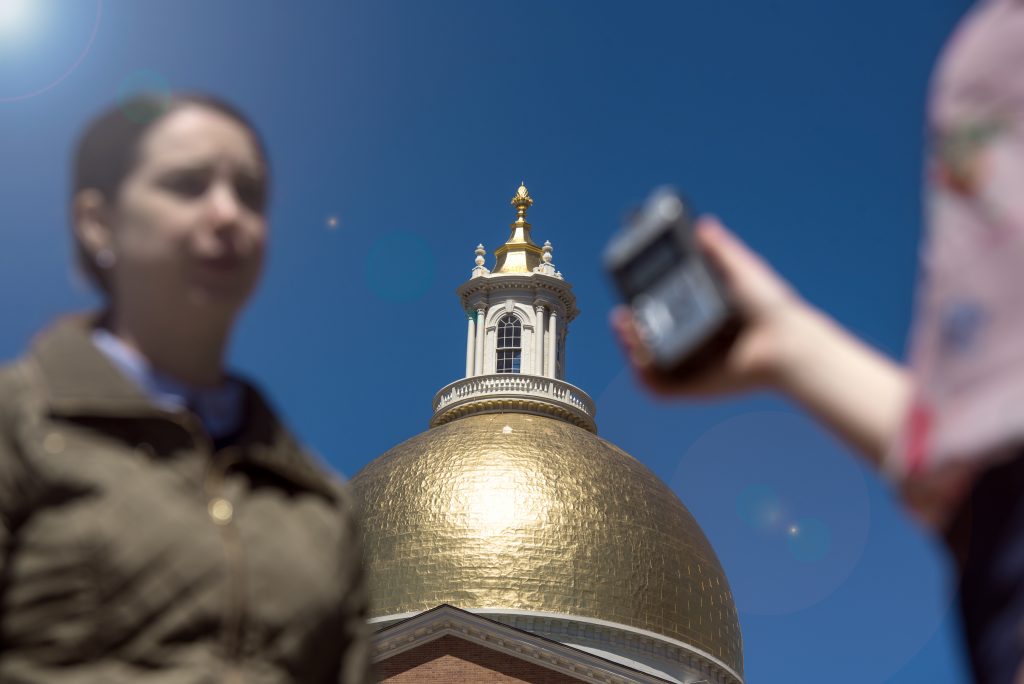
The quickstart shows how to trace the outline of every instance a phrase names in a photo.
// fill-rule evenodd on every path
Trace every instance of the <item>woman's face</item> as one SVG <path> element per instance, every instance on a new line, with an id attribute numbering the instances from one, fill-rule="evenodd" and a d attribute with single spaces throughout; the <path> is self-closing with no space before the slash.
<path id="1" fill-rule="evenodd" d="M 116 307 L 142 305 L 171 315 L 204 309 L 212 313 L 233 317 L 252 293 L 261 272 L 267 229 L 264 211 L 266 191 L 266 169 L 253 137 L 244 125 L 215 110 L 198 105 L 187 105 L 164 116 L 141 139 L 135 168 L 123 182 L 111 216 L 111 241 L 116 260 L 111 272 L 111 293 Z"/>

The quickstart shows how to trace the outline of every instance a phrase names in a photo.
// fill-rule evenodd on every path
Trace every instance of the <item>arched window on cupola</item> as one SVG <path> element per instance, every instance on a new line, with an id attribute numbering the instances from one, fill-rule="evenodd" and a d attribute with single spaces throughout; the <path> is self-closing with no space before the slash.
<path id="1" fill-rule="evenodd" d="M 521 332 L 522 328 L 520 320 L 514 314 L 506 314 L 497 322 L 497 360 L 496 367 L 497 373 L 519 373 L 521 368 L 522 349 L 521 344 Z"/>

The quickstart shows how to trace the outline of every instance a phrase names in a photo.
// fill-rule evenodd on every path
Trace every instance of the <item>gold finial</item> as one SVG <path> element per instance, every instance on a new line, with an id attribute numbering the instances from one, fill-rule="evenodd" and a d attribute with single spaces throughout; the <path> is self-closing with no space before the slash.
<path id="1" fill-rule="evenodd" d="M 511 205 L 517 209 L 517 218 L 510 226 L 512 231 L 507 241 L 494 252 L 496 261 L 492 273 L 533 273 L 533 268 L 541 263 L 542 249 L 533 242 L 530 236 L 531 225 L 526 218 L 527 211 L 534 203 L 524 183 L 521 183 L 511 201 Z"/>
<path id="2" fill-rule="evenodd" d="M 517 221 L 521 220 L 525 222 L 526 212 L 532 205 L 534 201 L 529 195 L 528 190 L 522 181 L 511 203 L 517 210 Z"/>

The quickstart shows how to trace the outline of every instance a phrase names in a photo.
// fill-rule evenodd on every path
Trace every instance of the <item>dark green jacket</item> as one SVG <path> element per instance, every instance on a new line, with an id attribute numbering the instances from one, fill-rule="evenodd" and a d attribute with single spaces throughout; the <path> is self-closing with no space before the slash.
<path id="1" fill-rule="evenodd" d="M 347 490 L 320 469 L 293 439 L 255 389 L 247 386 L 244 424 L 239 439 L 216 451 L 194 414 L 169 412 L 156 406 L 92 345 L 86 320 L 68 319 L 41 335 L 25 358 L 0 370 L 0 683 L 155 683 L 244 682 L 248 683 L 364 681 L 367 675 L 366 600 L 353 506 Z"/>

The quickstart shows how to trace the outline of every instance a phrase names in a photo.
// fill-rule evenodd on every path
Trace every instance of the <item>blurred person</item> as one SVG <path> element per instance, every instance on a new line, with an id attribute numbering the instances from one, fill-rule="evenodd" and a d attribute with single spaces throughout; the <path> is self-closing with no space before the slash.
<path id="1" fill-rule="evenodd" d="M 225 370 L 225 353 L 235 320 L 256 286 L 262 267 L 267 236 L 268 159 L 257 131 L 239 111 L 216 99 L 202 95 L 140 96 L 100 115 L 82 134 L 74 161 L 71 211 L 75 244 L 81 267 L 103 295 L 101 312 L 64 318 L 36 338 L 25 357 L 0 369 L 0 681 L 25 683 L 130 682 L 367 682 L 366 596 L 353 505 L 348 492 L 306 453 L 253 384 Z"/>
<path id="2" fill-rule="evenodd" d="M 908 368 L 901 367 L 860 342 L 822 312 L 809 305 L 767 263 L 712 217 L 698 222 L 697 239 L 703 252 L 722 272 L 745 322 L 739 337 L 717 360 L 687 378 L 657 374 L 627 308 L 618 307 L 611 320 L 637 373 L 651 390 L 666 396 L 705 396 L 771 387 L 795 399 L 896 482 L 910 510 L 942 535 L 958 565 L 962 623 L 974 678 L 984 684 L 1024 683 L 1024 424 L 1024 230 L 1024 1 L 984 0 L 969 12 L 946 47 L 933 76 L 928 112 L 929 152 L 927 163 L 928 226 L 925 239 Z"/>

